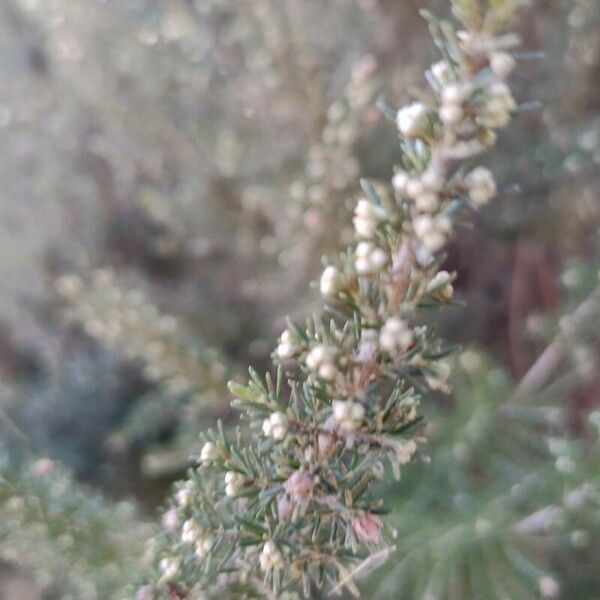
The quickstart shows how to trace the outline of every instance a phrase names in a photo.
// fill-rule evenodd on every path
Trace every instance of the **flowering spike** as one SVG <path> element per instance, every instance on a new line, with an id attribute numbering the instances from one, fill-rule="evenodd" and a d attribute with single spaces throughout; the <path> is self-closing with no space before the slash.
<path id="1" fill-rule="evenodd" d="M 512 67 L 508 53 L 515 38 L 499 34 L 497 25 L 518 7 L 512 0 L 497 1 L 486 11 L 481 3 L 456 0 L 453 8 L 467 29 L 459 32 L 427 15 L 442 61 L 431 66 L 432 98 L 397 110 L 395 117 L 404 163 L 385 190 L 364 179 L 361 183 L 365 197 L 358 199 L 354 219 L 357 242 L 334 264 L 328 262 L 319 281 L 320 293 L 332 306 L 310 320 L 305 330 L 290 324 L 281 336 L 273 356 L 280 373 L 276 400 L 269 385 L 251 369 L 248 387 L 231 386 L 254 440 L 204 445 L 199 468 L 176 495 L 182 524 L 191 520 L 203 543 L 192 561 L 187 546 L 171 543 L 159 555 L 165 576 L 192 591 L 241 584 L 265 595 L 292 588 L 310 590 L 310 581 L 326 580 L 355 589 L 350 573 L 367 557 L 388 554 L 391 540 L 379 515 L 385 510 L 371 483 L 382 477 L 384 464 L 396 475 L 419 454 L 420 437 L 416 433 L 420 392 L 449 391 L 450 364 L 444 359 L 450 348 L 438 339 L 432 327 L 414 325 L 420 307 L 451 303 L 453 295 L 452 275 L 440 268 L 446 245 L 454 230 L 454 218 L 465 207 L 477 208 L 492 199 L 497 188 L 491 172 L 479 166 L 463 176 L 459 162 L 484 152 L 496 139 L 494 130 L 506 126 L 516 105 L 505 79 Z"/>

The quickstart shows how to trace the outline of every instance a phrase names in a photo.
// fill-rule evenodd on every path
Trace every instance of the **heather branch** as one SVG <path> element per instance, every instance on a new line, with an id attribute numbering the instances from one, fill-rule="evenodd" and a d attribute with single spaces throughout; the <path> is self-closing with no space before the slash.
<path id="1" fill-rule="evenodd" d="M 495 144 L 497 130 L 506 126 L 517 106 L 506 80 L 516 62 L 509 52 L 518 38 L 501 30 L 516 12 L 520 3 L 509 0 L 490 3 L 456 1 L 453 9 L 467 30 L 455 31 L 451 25 L 424 13 L 443 58 L 426 72 L 432 92 L 428 102 L 414 102 L 393 113 L 404 159 L 389 184 L 364 180 L 353 219 L 357 242 L 336 258 L 328 259 L 318 285 L 328 307 L 302 325 L 291 322 L 280 338 L 273 356 L 278 366 L 276 380 L 251 371 L 248 386 L 229 385 L 249 427 L 232 443 L 221 430 L 208 433 L 196 468 L 178 490 L 168 516 L 166 542 L 160 554 L 158 586 L 171 586 L 191 595 L 229 593 L 277 594 L 299 587 L 309 597 L 314 586 L 333 588 L 342 584 L 356 592 L 352 574 L 391 546 L 381 515 L 386 511 L 376 485 L 389 465 L 395 476 L 414 458 L 423 439 L 418 435 L 418 407 L 423 394 L 448 390 L 449 366 L 445 359 L 454 349 L 440 340 L 432 326 L 418 324 L 421 310 L 452 303 L 454 275 L 440 269 L 445 259 L 444 249 L 459 221 L 491 200 L 497 192 L 492 172 L 481 166 L 469 169 L 465 163 Z"/>

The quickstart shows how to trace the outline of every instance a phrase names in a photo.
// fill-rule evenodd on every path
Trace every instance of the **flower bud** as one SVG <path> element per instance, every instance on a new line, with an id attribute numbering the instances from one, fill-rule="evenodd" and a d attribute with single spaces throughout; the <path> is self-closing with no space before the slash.
<path id="1" fill-rule="evenodd" d="M 259 560 L 261 568 L 264 572 L 281 569 L 283 566 L 283 557 L 272 540 L 268 540 L 265 544 L 260 554 Z"/>
<path id="2" fill-rule="evenodd" d="M 516 62 L 513 56 L 505 52 L 493 52 L 490 57 L 490 67 L 494 74 L 502 79 L 508 76 L 514 68 Z"/>
<path id="3" fill-rule="evenodd" d="M 326 298 L 333 298 L 338 294 L 342 287 L 342 278 L 340 272 L 335 266 L 329 265 L 324 270 L 320 279 L 320 291 L 322 296 Z"/>
<path id="4" fill-rule="evenodd" d="M 413 342 L 413 334 L 407 323 L 399 317 L 389 317 L 381 330 L 379 339 L 381 348 L 391 354 L 395 355 L 407 350 Z"/>
<path id="5" fill-rule="evenodd" d="M 430 127 L 429 112 L 428 108 L 422 102 L 415 102 L 399 110 L 396 116 L 396 122 L 398 129 L 403 136 L 412 138 L 421 137 L 427 133 Z"/>

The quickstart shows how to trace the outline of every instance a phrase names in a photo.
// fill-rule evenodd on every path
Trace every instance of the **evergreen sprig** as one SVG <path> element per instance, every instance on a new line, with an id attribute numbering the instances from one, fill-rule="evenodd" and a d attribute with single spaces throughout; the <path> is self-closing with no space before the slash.
<path id="1" fill-rule="evenodd" d="M 502 30 L 522 4 L 511 0 L 454 2 L 455 13 L 466 28 L 462 32 L 424 12 L 442 57 L 426 74 L 433 91 L 426 102 L 414 102 L 393 113 L 400 136 L 403 159 L 390 184 L 362 180 L 363 196 L 357 202 L 354 220 L 357 243 L 327 262 L 318 286 L 328 306 L 304 325 L 290 322 L 274 353 L 278 374 L 262 376 L 251 370 L 248 386 L 229 385 L 247 425 L 232 442 L 222 431 L 208 432 L 197 466 L 179 487 L 165 522 L 164 543 L 158 557 L 156 587 L 172 596 L 229 593 L 269 596 L 300 588 L 307 597 L 314 587 L 357 589 L 353 579 L 392 551 L 393 532 L 387 532 L 380 516 L 387 511 L 374 483 L 384 478 L 388 465 L 396 477 L 417 453 L 420 444 L 418 407 L 423 394 L 448 390 L 449 366 L 445 359 L 453 349 L 438 338 L 434 326 L 419 324 L 420 311 L 452 303 L 454 275 L 440 269 L 445 259 L 444 248 L 457 225 L 497 193 L 492 173 L 482 166 L 467 167 L 466 162 L 495 144 L 497 130 L 507 125 L 517 105 L 505 80 L 516 62 L 509 52 L 518 39 Z"/>

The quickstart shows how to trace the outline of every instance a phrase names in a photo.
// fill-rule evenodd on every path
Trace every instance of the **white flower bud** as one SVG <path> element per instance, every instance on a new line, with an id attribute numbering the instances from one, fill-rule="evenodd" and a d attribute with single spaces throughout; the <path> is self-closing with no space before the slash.
<path id="1" fill-rule="evenodd" d="M 181 508 L 186 508 L 190 504 L 192 497 L 192 491 L 189 485 L 187 483 L 185 486 L 178 490 L 175 497 L 178 505 Z"/>
<path id="2" fill-rule="evenodd" d="M 277 356 L 282 359 L 288 359 L 293 357 L 299 350 L 296 344 L 292 334 L 289 330 L 285 330 L 282 334 L 278 345 L 276 351 Z"/>
<path id="3" fill-rule="evenodd" d="M 388 256 L 385 251 L 380 248 L 375 248 L 371 253 L 369 257 L 370 262 L 371 266 L 372 272 L 377 272 L 387 264 L 388 260 Z"/>
<path id="4" fill-rule="evenodd" d="M 356 248 L 355 268 L 359 274 L 373 274 L 378 272 L 388 263 L 388 257 L 387 253 L 370 242 L 360 242 Z"/>
<path id="5" fill-rule="evenodd" d="M 381 329 L 379 340 L 381 348 L 394 356 L 407 350 L 413 342 L 413 332 L 405 321 L 398 317 L 389 317 Z"/>
<path id="6" fill-rule="evenodd" d="M 485 91 L 485 100 L 482 109 L 482 113 L 477 119 L 479 123 L 487 127 L 494 128 L 500 128 L 505 126 L 510 119 L 510 114 L 516 107 L 516 103 L 511 93 L 510 89 L 504 82 L 497 80 L 490 84 Z"/>
<path id="7" fill-rule="evenodd" d="M 285 413 L 281 412 L 275 412 L 268 418 L 264 420 L 262 428 L 265 436 L 273 438 L 276 441 L 282 441 L 286 436 L 288 429 L 288 419 Z"/>
<path id="8" fill-rule="evenodd" d="M 407 185 L 410 180 L 409 174 L 405 171 L 399 169 L 394 175 L 392 179 L 392 185 L 395 191 L 400 194 L 403 195 L 407 193 L 406 191 Z"/>
<path id="9" fill-rule="evenodd" d="M 335 266 L 329 265 L 324 270 L 320 279 L 320 291 L 323 297 L 328 298 L 334 297 L 338 294 L 342 287 L 342 278 L 340 272 Z"/>
<path id="10" fill-rule="evenodd" d="M 385 219 L 386 213 L 383 208 L 374 205 L 365 198 L 359 200 L 355 210 L 355 215 L 353 220 L 356 232 L 360 237 L 367 238 L 372 238 L 379 223 Z"/>
<path id="11" fill-rule="evenodd" d="M 209 536 L 201 538 L 196 542 L 195 552 L 197 559 L 202 559 L 209 553 L 213 546 L 214 542 L 213 538 Z"/>
<path id="12" fill-rule="evenodd" d="M 278 570 L 282 568 L 283 564 L 283 557 L 272 540 L 268 540 L 263 547 L 259 559 L 261 569 L 265 572 L 268 572 L 272 570 Z"/>
<path id="13" fill-rule="evenodd" d="M 490 57 L 490 67 L 494 74 L 502 79 L 506 77 L 511 73 L 515 66 L 516 62 L 513 56 L 505 52 L 493 52 Z"/>
<path id="14" fill-rule="evenodd" d="M 405 188 L 406 194 L 409 198 L 415 199 L 416 197 L 424 192 L 424 186 L 420 179 L 412 178 L 408 180 Z"/>
<path id="15" fill-rule="evenodd" d="M 200 462 L 204 464 L 205 463 L 209 462 L 218 458 L 219 453 L 215 443 L 209 441 L 204 444 L 201 450 L 200 457 Z"/>
<path id="16" fill-rule="evenodd" d="M 233 497 L 237 495 L 241 489 L 244 483 L 244 476 L 239 473 L 231 471 L 228 471 L 225 475 L 224 481 L 226 485 L 225 489 L 226 496 Z"/>
<path id="17" fill-rule="evenodd" d="M 413 456 L 417 449 L 416 443 L 412 440 L 399 442 L 396 448 L 396 458 L 399 464 L 404 465 L 410 462 Z"/>
<path id="18" fill-rule="evenodd" d="M 560 593 L 560 586 L 557 580 L 553 577 L 549 575 L 544 575 L 538 580 L 538 585 L 542 598 L 557 598 Z"/>
<path id="19" fill-rule="evenodd" d="M 316 370 L 324 361 L 329 360 L 331 356 L 331 352 L 329 348 L 322 344 L 314 347 L 310 350 L 306 357 L 305 362 L 307 367 L 311 370 Z"/>
<path id="20" fill-rule="evenodd" d="M 161 583 L 166 582 L 175 578 L 179 571 L 180 567 L 180 560 L 174 559 L 165 558 L 160 561 L 160 570 L 162 571 L 162 575 L 159 581 Z"/>
<path id="21" fill-rule="evenodd" d="M 430 388 L 437 391 L 448 392 L 450 388 L 447 383 L 449 377 L 451 372 L 451 368 L 449 363 L 445 361 L 439 361 L 431 365 L 434 372 L 433 374 L 426 374 L 425 379 Z"/>
<path id="22" fill-rule="evenodd" d="M 398 129 L 403 136 L 408 137 L 420 137 L 429 129 L 429 110 L 422 102 L 415 102 L 397 111 L 396 122 Z"/>
<path id="23" fill-rule="evenodd" d="M 324 380 L 331 381 L 335 379 L 337 375 L 338 371 L 337 367 L 333 363 L 327 362 L 319 366 L 318 372 L 319 376 Z"/>
<path id="24" fill-rule="evenodd" d="M 452 73 L 451 69 L 447 62 L 442 60 L 435 63 L 430 67 L 432 73 L 437 80 L 442 84 L 447 83 Z"/>
<path id="25" fill-rule="evenodd" d="M 485 204 L 496 195 L 497 188 L 492 173 L 486 167 L 477 167 L 466 176 L 465 181 L 471 198 L 476 205 L 480 206 Z"/>
<path id="26" fill-rule="evenodd" d="M 448 300 L 453 297 L 454 290 L 451 281 L 453 280 L 447 271 L 440 271 L 431 279 L 427 286 L 427 291 L 436 293 L 444 299 Z"/>
<path id="27" fill-rule="evenodd" d="M 451 230 L 451 221 L 446 217 L 439 215 L 435 217 L 427 215 L 420 215 L 414 219 L 413 224 L 415 234 L 428 251 L 432 252 L 436 252 L 442 248 L 446 242 L 447 236 Z"/>
<path id="28" fill-rule="evenodd" d="M 462 104 L 470 95 L 472 90 L 470 85 L 455 83 L 450 83 L 442 88 L 442 104 Z"/>
<path id="29" fill-rule="evenodd" d="M 351 432 L 356 430 L 359 426 L 365 415 L 365 410 L 362 404 L 348 400 L 348 401 L 335 400 L 332 405 L 334 418 L 341 431 Z"/>
<path id="30" fill-rule="evenodd" d="M 451 126 L 459 124 L 462 120 L 464 116 L 464 111 L 460 104 L 454 103 L 443 103 L 439 109 L 439 117 L 442 122 L 443 123 Z"/>
<path id="31" fill-rule="evenodd" d="M 192 544 L 196 542 L 199 537 L 201 533 L 200 529 L 197 523 L 192 519 L 188 519 L 183 523 L 181 537 L 182 542 Z"/>
<path id="32" fill-rule="evenodd" d="M 428 191 L 424 191 L 415 198 L 415 205 L 418 211 L 432 213 L 438 208 L 439 204 L 439 197 L 436 193 Z"/>

